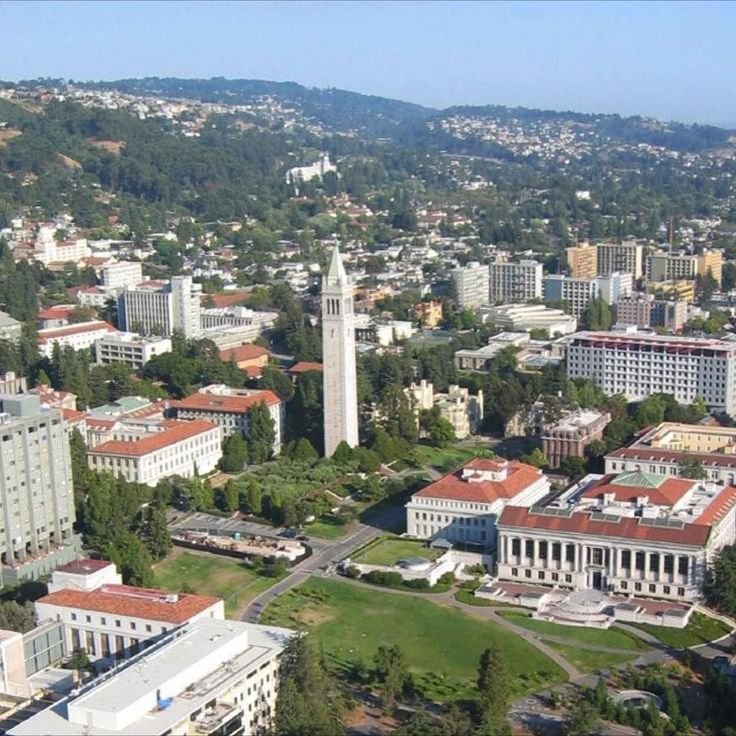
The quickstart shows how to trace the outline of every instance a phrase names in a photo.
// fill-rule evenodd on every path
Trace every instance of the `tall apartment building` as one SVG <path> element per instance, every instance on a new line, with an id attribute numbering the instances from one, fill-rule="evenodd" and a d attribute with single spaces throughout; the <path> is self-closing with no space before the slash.
<path id="1" fill-rule="evenodd" d="M 36 577 L 72 560 L 77 556 L 78 541 L 72 530 L 75 514 L 68 434 L 60 410 L 42 407 L 37 396 L 20 394 L 1 396 L 2 412 L 0 416 L 0 461 L 3 471 L 0 481 L 0 497 L 2 504 L 0 511 L 0 584 L 11 584 L 29 577 Z"/>
<path id="2" fill-rule="evenodd" d="M 41 711 L 9 730 L 9 734 L 65 734 L 69 736 L 90 734 L 146 734 L 150 736 L 249 735 L 270 731 L 279 687 L 278 671 L 280 655 L 294 632 L 287 629 L 205 617 L 187 623 L 112 671 L 73 691 L 64 699 Z"/>
<path id="3" fill-rule="evenodd" d="M 567 373 L 570 378 L 587 378 L 593 380 L 607 395 L 622 394 L 629 400 L 641 399 L 655 393 L 671 393 L 679 403 L 690 403 L 700 395 L 709 408 L 733 414 L 736 410 L 736 344 L 716 339 L 703 339 L 665 336 L 629 331 L 615 332 L 581 332 L 572 336 L 567 344 L 566 355 Z"/>
<path id="4" fill-rule="evenodd" d="M 488 304 L 489 298 L 489 266 L 475 262 L 470 262 L 466 266 L 457 268 L 451 273 L 456 292 L 459 307 L 473 309 Z"/>
<path id="5" fill-rule="evenodd" d="M 625 242 L 623 243 L 600 243 L 596 244 L 597 256 L 597 269 L 598 275 L 608 275 L 614 272 L 632 273 L 635 280 L 641 278 L 644 272 L 644 246 L 633 242 Z"/>
<path id="6" fill-rule="evenodd" d="M 516 262 L 505 260 L 501 257 L 497 257 L 496 261 L 489 264 L 489 299 L 492 304 L 503 302 L 527 302 L 542 297 L 543 264 L 530 260 L 523 260 Z"/>
<path id="7" fill-rule="evenodd" d="M 123 330 L 142 334 L 169 337 L 176 331 L 188 339 L 199 337 L 201 333 L 200 314 L 201 285 L 193 283 L 190 276 L 175 276 L 168 282 L 155 281 L 141 284 L 134 288 L 128 288 L 119 296 L 119 322 Z"/>
<path id="8" fill-rule="evenodd" d="M 108 289 L 115 289 L 131 287 L 135 287 L 143 281 L 142 266 L 140 262 L 123 261 L 107 263 L 100 268 L 100 273 L 102 280 L 102 285 Z"/>
<path id="9" fill-rule="evenodd" d="M 646 260 L 646 280 L 658 282 L 664 281 L 693 280 L 699 275 L 704 277 L 709 271 L 720 285 L 722 274 L 722 252 L 718 250 L 705 250 L 700 254 L 658 252 L 649 255 Z"/>
<path id="10" fill-rule="evenodd" d="M 619 300 L 617 304 L 617 322 L 622 325 L 634 325 L 640 328 L 662 327 L 673 332 L 679 332 L 687 320 L 687 303 L 683 300 L 671 300 L 655 299 L 651 293 L 635 293 Z"/>
<path id="11" fill-rule="evenodd" d="M 626 272 L 616 271 L 606 275 L 598 276 L 596 279 L 600 296 L 609 304 L 614 305 L 618 303 L 620 299 L 629 295 L 632 293 L 634 284 L 633 274 Z"/>
<path id="12" fill-rule="evenodd" d="M 593 279 L 598 275 L 597 252 L 597 246 L 586 243 L 566 248 L 566 253 L 568 266 L 571 276 L 575 278 L 586 278 Z"/>
<path id="13" fill-rule="evenodd" d="M 563 275 L 548 275 L 543 280 L 543 294 L 545 302 L 549 303 L 566 302 L 569 306 L 569 313 L 579 319 L 585 311 L 590 301 L 599 295 L 599 287 L 596 279 L 570 277 Z"/>

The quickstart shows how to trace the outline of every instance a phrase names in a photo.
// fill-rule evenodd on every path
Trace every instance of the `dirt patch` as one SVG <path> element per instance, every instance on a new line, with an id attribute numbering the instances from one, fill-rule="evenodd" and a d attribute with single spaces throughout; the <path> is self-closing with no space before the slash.
<path id="1" fill-rule="evenodd" d="M 332 621 L 335 617 L 331 612 L 320 610 L 308 607 L 299 612 L 298 617 L 300 621 L 309 626 L 317 626 Z"/>
<path id="2" fill-rule="evenodd" d="M 102 150 L 119 155 L 126 144 L 126 141 L 104 140 L 86 139 L 89 145 Z"/>
<path id="3" fill-rule="evenodd" d="M 0 148 L 6 146 L 8 141 L 9 141 L 16 137 L 20 136 L 23 133 L 19 130 L 11 128 L 6 128 L 4 129 L 0 129 Z"/>
<path id="4" fill-rule="evenodd" d="M 65 166 L 70 169 L 76 170 L 80 170 L 82 167 L 80 163 L 72 158 L 67 156 L 63 154 L 57 154 L 59 161 Z"/>

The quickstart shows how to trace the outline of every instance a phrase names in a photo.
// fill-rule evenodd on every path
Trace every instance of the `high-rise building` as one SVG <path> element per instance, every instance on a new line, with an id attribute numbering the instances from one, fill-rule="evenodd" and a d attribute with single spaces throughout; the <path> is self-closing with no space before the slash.
<path id="1" fill-rule="evenodd" d="M 721 250 L 705 250 L 697 256 L 697 273 L 701 276 L 705 276 L 709 270 L 720 286 L 722 279 L 722 272 L 723 254 Z"/>
<path id="2" fill-rule="evenodd" d="M 586 243 L 566 248 L 567 261 L 571 276 L 578 278 L 595 278 L 597 275 L 597 246 Z"/>
<path id="3" fill-rule="evenodd" d="M 122 292 L 119 298 L 119 321 L 123 330 L 141 334 L 168 337 L 178 331 L 187 339 L 199 337 L 201 333 L 200 316 L 200 307 L 201 285 L 192 283 L 190 276 L 174 276 L 170 282 L 152 281 L 141 284 L 134 288 L 129 288 Z"/>
<path id="4" fill-rule="evenodd" d="M 353 302 L 353 288 L 343 266 L 337 246 L 333 252 L 328 274 L 323 280 L 322 291 L 323 370 L 324 392 L 324 428 L 325 456 L 330 457 L 343 440 L 350 446 L 356 446 L 358 442 L 357 388 Z"/>
<path id="5" fill-rule="evenodd" d="M 0 539 L 0 585 L 11 584 L 29 577 L 38 577 L 76 558 L 79 543 L 72 530 L 75 518 L 70 451 L 67 430 L 60 410 L 41 406 L 37 396 L 20 394 L 1 396 L 0 428 L 3 440 L 0 444 L 0 463 L 4 470 L 0 479 L 1 520 Z"/>
<path id="6" fill-rule="evenodd" d="M 487 304 L 489 299 L 489 271 L 488 266 L 475 262 L 469 262 L 466 266 L 456 268 L 452 273 L 452 278 L 454 283 L 458 305 L 462 308 L 474 309 Z"/>
<path id="7" fill-rule="evenodd" d="M 109 289 L 113 289 L 129 287 L 133 287 L 139 284 L 143 281 L 142 266 L 141 262 L 120 261 L 118 262 L 113 262 L 103 265 L 100 270 L 103 286 Z"/>
<path id="8" fill-rule="evenodd" d="M 644 246 L 633 241 L 621 243 L 600 243 L 596 244 L 597 254 L 597 267 L 598 275 L 608 275 L 616 271 L 633 274 L 634 279 L 640 279 L 644 272 Z"/>
<path id="9" fill-rule="evenodd" d="M 646 259 L 646 277 L 648 281 L 658 282 L 684 279 L 686 280 L 695 279 L 697 272 L 697 257 L 689 254 L 661 252 L 648 255 Z"/>
<path id="10" fill-rule="evenodd" d="M 599 293 L 598 281 L 594 279 L 569 277 L 564 275 L 547 275 L 543 281 L 543 291 L 545 303 L 556 304 L 564 301 L 569 309 L 569 313 L 578 318 L 582 316 L 591 300 L 597 297 Z"/>
<path id="11" fill-rule="evenodd" d="M 731 414 L 736 413 L 736 344 L 722 340 L 676 337 L 629 331 L 613 332 L 578 332 L 570 338 L 565 351 L 568 378 L 585 378 L 593 380 L 607 395 L 622 394 L 629 400 L 638 400 L 657 393 L 672 394 L 679 403 L 690 403 L 697 397 L 701 397 L 709 408 Z"/>
<path id="12" fill-rule="evenodd" d="M 489 299 L 492 304 L 502 303 L 522 303 L 542 298 L 542 284 L 543 268 L 542 264 L 532 260 L 522 260 L 517 262 L 505 260 L 503 257 L 499 257 L 489 265 Z"/>

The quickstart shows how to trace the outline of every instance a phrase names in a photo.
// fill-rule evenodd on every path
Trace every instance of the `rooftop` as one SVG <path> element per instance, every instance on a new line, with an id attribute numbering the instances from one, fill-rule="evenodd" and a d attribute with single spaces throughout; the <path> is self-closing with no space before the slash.
<path id="1" fill-rule="evenodd" d="M 120 440 L 112 439 L 88 449 L 88 455 L 111 455 L 131 457 L 141 457 L 207 432 L 217 429 L 217 425 L 209 421 L 200 419 L 190 421 L 181 421 L 169 420 L 160 422 L 155 426 L 161 428 L 147 433 L 134 440 Z"/>
<path id="2" fill-rule="evenodd" d="M 91 591 L 68 589 L 58 590 L 40 598 L 37 603 L 59 606 L 84 611 L 90 611 L 162 622 L 172 624 L 182 624 L 216 604 L 221 599 L 213 597 L 184 593 L 171 593 L 167 591 L 123 585 L 108 584 Z M 97 570 L 91 570 L 88 575 Z"/>
<path id="3" fill-rule="evenodd" d="M 266 356 L 270 354 L 268 349 L 258 345 L 252 344 L 247 344 L 232 348 L 220 350 L 219 357 L 224 362 L 228 362 L 232 361 L 239 362 L 247 360 L 252 360 Z"/>
<path id="4" fill-rule="evenodd" d="M 90 321 L 57 328 L 51 328 L 39 330 L 38 333 L 40 343 L 44 343 L 51 340 L 89 332 L 96 332 L 100 331 L 113 332 L 117 332 L 116 328 L 104 321 Z"/>
<path id="5" fill-rule="evenodd" d="M 114 563 L 106 560 L 84 559 L 79 559 L 66 564 L 57 568 L 57 572 L 71 573 L 79 575 L 90 575 L 95 573 L 110 566 L 114 566 Z"/>
<path id="6" fill-rule="evenodd" d="M 198 392 L 183 399 L 171 402 L 172 407 L 180 409 L 186 409 L 204 411 L 243 413 L 259 403 L 264 403 L 268 406 L 273 406 L 280 403 L 279 397 L 273 392 L 269 390 L 261 390 L 248 394 L 224 395 Z"/>

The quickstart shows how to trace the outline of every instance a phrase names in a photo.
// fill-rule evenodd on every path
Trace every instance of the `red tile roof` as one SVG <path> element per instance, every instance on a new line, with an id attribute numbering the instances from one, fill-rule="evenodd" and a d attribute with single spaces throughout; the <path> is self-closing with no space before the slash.
<path id="1" fill-rule="evenodd" d="M 219 357 L 224 362 L 229 362 L 233 360 L 237 363 L 248 360 L 254 360 L 271 354 L 268 349 L 258 345 L 252 344 L 246 344 L 233 348 L 220 350 Z"/>
<path id="2" fill-rule="evenodd" d="M 177 421 L 171 420 L 161 423 L 165 430 L 148 434 L 139 439 L 133 441 L 109 440 L 89 449 L 87 454 L 96 455 L 115 455 L 131 457 L 140 457 L 146 455 L 216 428 L 214 423 L 202 419 L 189 421 Z"/>
<path id="3" fill-rule="evenodd" d="M 667 478 L 657 488 L 611 484 L 611 480 L 618 476 L 609 475 L 603 477 L 595 484 L 587 489 L 581 494 L 581 498 L 598 498 L 606 494 L 612 494 L 617 501 L 625 503 L 635 503 L 638 498 L 647 497 L 652 505 L 672 507 L 694 486 L 697 485 L 697 481 L 678 478 Z"/>
<path id="4" fill-rule="evenodd" d="M 607 521 L 592 519 L 590 513 L 582 511 L 572 513 L 569 517 L 548 515 L 532 511 L 530 508 L 507 505 L 502 512 L 496 524 L 500 527 L 511 527 L 556 532 L 590 535 L 600 537 L 618 538 L 669 543 L 674 545 L 705 546 L 710 532 L 710 526 L 686 523 L 683 528 L 641 525 L 639 519 L 634 517 L 620 517 L 619 521 Z"/>
<path id="5" fill-rule="evenodd" d="M 203 393 L 195 393 L 183 399 L 170 402 L 171 406 L 177 409 L 211 412 L 244 413 L 258 403 L 264 403 L 268 406 L 273 406 L 280 403 L 279 397 L 273 392 L 269 390 L 261 390 L 249 395 L 223 395 Z"/>
<path id="6" fill-rule="evenodd" d="M 318 362 L 300 361 L 287 370 L 288 372 L 297 374 L 312 371 L 323 371 L 323 364 Z"/>
<path id="7" fill-rule="evenodd" d="M 66 319 L 76 307 L 78 305 L 71 304 L 67 305 L 56 305 L 39 311 L 38 315 L 38 319 L 42 321 L 56 319 Z"/>
<path id="8" fill-rule="evenodd" d="M 66 421 L 72 423 L 82 420 L 85 416 L 85 412 L 79 411 L 74 409 L 66 408 L 61 409 L 62 414 L 62 418 Z"/>
<path id="9" fill-rule="evenodd" d="M 200 300 L 203 305 L 211 303 L 213 308 L 221 308 L 241 304 L 247 300 L 251 293 L 251 290 L 241 290 L 241 291 L 219 294 L 202 294 Z"/>
<path id="10" fill-rule="evenodd" d="M 81 334 L 103 330 L 107 332 L 117 332 L 116 328 L 104 321 L 89 322 L 81 323 L 64 327 L 41 330 L 38 332 L 40 344 L 51 340 L 76 334 Z"/>
<path id="11" fill-rule="evenodd" d="M 719 493 L 694 522 L 699 525 L 717 525 L 732 508 L 736 503 L 736 487 L 727 486 Z"/>
<path id="12" fill-rule="evenodd" d="M 64 607 L 163 622 L 173 624 L 182 624 L 216 604 L 220 599 L 213 597 L 181 593 L 173 595 L 161 590 L 121 585 L 105 585 L 100 588 L 89 592 L 70 589 L 65 589 L 51 593 L 41 598 L 36 602 Z M 176 596 L 176 600 L 166 601 L 167 596 Z"/>
<path id="13" fill-rule="evenodd" d="M 542 477 L 542 472 L 538 468 L 516 461 L 508 462 L 508 474 L 505 480 L 469 481 L 462 478 L 463 468 L 480 469 L 471 465 L 475 461 L 471 462 L 454 472 L 447 475 L 418 492 L 415 496 L 483 503 L 492 503 L 500 499 L 510 499 L 522 492 Z M 494 461 L 483 460 L 488 470 L 487 463 Z"/>

